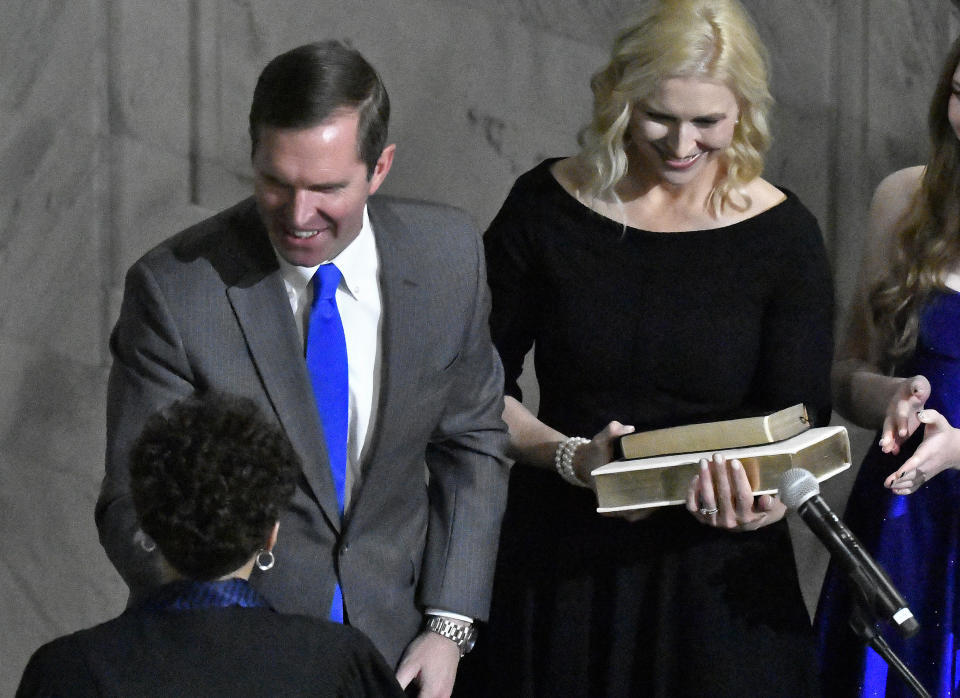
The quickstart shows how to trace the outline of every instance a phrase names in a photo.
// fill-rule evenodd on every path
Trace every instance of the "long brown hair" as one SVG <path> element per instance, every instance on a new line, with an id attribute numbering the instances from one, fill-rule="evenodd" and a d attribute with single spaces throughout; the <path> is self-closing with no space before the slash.
<path id="1" fill-rule="evenodd" d="M 893 264 L 885 276 L 871 290 L 869 300 L 873 321 L 881 340 L 883 368 L 890 370 L 913 351 L 916 343 L 920 311 L 933 290 L 946 290 L 943 279 L 960 259 L 960 141 L 948 118 L 948 105 L 953 92 L 953 77 L 960 60 L 960 37 L 955 41 L 945 62 L 931 104 L 928 117 L 930 157 L 911 205 L 903 217 L 896 232 L 896 247 Z"/>

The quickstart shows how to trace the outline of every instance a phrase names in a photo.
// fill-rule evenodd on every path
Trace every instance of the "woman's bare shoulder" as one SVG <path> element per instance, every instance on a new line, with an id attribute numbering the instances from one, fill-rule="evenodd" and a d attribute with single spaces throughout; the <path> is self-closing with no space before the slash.
<path id="1" fill-rule="evenodd" d="M 567 192 L 576 197 L 579 190 L 583 187 L 586 177 L 582 163 L 577 157 L 567 157 L 556 162 L 551 165 L 550 170 L 553 176 Z"/>
<path id="2" fill-rule="evenodd" d="M 770 209 L 786 200 L 785 193 L 765 180 L 757 177 L 741 189 L 742 193 L 746 195 L 750 203 L 749 207 L 744 213 L 744 217 L 748 218 Z"/>
<path id="3" fill-rule="evenodd" d="M 751 198 L 758 201 L 764 208 L 768 208 L 773 205 L 782 201 L 786 198 L 785 194 L 779 189 L 764 179 L 758 177 L 750 182 L 746 187 L 746 191 Z"/>
<path id="4" fill-rule="evenodd" d="M 908 187 L 915 190 L 918 185 L 925 169 L 924 165 L 917 165 L 895 171 L 886 176 L 880 183 L 877 188 L 877 192 L 893 190 L 895 188 L 901 188 Z"/>
<path id="5" fill-rule="evenodd" d="M 875 190 L 871 204 L 871 220 L 874 231 L 881 234 L 888 234 L 908 210 L 912 204 L 916 192 L 919 187 L 924 171 L 924 166 L 913 166 L 896 171 L 886 176 L 880 183 Z"/>

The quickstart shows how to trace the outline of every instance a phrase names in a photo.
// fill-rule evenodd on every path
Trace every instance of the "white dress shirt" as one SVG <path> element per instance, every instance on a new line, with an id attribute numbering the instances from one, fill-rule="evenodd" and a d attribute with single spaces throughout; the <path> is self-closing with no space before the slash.
<path id="1" fill-rule="evenodd" d="M 373 230 L 365 207 L 360 234 L 330 262 L 335 263 L 342 275 L 335 297 L 343 326 L 347 351 L 349 391 L 349 411 L 346 480 L 344 498 L 344 512 L 349 506 L 352 490 L 359 483 L 361 463 L 376 421 L 376 406 L 379 395 L 381 364 L 381 295 L 378 278 L 379 262 Z M 306 334 L 313 294 L 312 278 L 319 266 L 309 267 L 294 266 L 277 254 L 282 275 L 302 345 Z"/>
<path id="2" fill-rule="evenodd" d="M 365 448 L 375 427 L 377 401 L 379 397 L 381 370 L 381 315 L 382 303 L 379 279 L 379 262 L 374 233 L 365 206 L 361 230 L 357 237 L 329 263 L 335 263 L 342 275 L 335 297 L 344 330 L 348 356 L 349 412 L 346 480 L 344 498 L 344 512 L 348 509 L 353 489 L 360 481 L 360 465 L 366 453 Z M 277 254 L 278 261 L 302 345 L 306 336 L 313 295 L 312 279 L 319 266 L 305 267 L 292 265 Z M 472 623 L 472 618 L 441 609 L 427 608 L 427 613 Z"/>

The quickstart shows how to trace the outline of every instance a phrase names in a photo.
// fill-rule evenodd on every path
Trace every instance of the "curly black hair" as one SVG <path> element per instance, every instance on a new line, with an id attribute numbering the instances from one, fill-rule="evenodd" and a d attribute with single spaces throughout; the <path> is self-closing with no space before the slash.
<path id="1" fill-rule="evenodd" d="M 253 401 L 228 394 L 207 392 L 182 399 L 150 417 L 131 451 L 131 491 L 141 527 L 156 543 L 167 561 L 179 572 L 195 580 L 216 579 L 243 566 L 265 543 L 275 522 L 292 496 L 301 464 L 281 427 L 267 420 Z"/>

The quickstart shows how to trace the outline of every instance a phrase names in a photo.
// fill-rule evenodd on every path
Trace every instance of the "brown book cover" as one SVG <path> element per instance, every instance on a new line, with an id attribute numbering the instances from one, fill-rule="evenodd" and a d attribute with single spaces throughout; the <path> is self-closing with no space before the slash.
<path id="1" fill-rule="evenodd" d="M 805 408 L 801 403 L 769 414 L 729 420 L 684 425 L 632 433 L 620 437 L 617 457 L 627 459 L 645 458 L 661 455 L 708 451 L 716 451 L 775 442 L 792 437 L 808 429 L 810 424 Z"/>
<path id="2" fill-rule="evenodd" d="M 681 504 L 685 502 L 689 483 L 699 471 L 699 459 L 712 457 L 716 449 L 707 451 L 667 455 L 613 462 L 592 471 L 597 491 L 599 512 L 603 512 Z M 755 494 L 773 494 L 777 492 L 780 475 L 790 468 L 804 468 L 822 481 L 850 467 L 851 459 L 848 435 L 844 427 L 835 426 L 809 429 L 791 438 L 770 444 L 722 450 L 727 460 L 736 458 L 741 461 Z"/>

